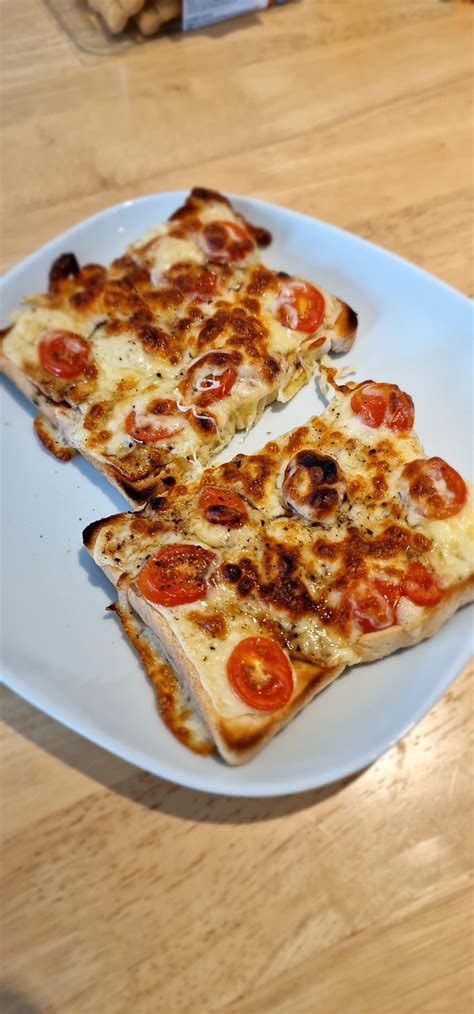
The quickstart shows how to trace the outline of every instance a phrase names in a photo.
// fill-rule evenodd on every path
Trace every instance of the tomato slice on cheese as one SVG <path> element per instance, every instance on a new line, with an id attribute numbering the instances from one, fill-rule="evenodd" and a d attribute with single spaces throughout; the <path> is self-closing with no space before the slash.
<path id="1" fill-rule="evenodd" d="M 237 371 L 234 366 L 232 357 L 226 353 L 217 351 L 206 354 L 202 357 L 189 368 L 186 376 L 179 386 L 180 391 L 197 406 L 204 408 L 226 397 L 231 391 L 237 379 Z"/>
<path id="2" fill-rule="evenodd" d="M 232 492 L 214 487 L 203 487 L 199 497 L 199 507 L 207 521 L 213 524 L 219 524 L 233 528 L 240 527 L 248 521 L 248 513 L 244 503 L 240 496 Z"/>
<path id="3" fill-rule="evenodd" d="M 281 287 L 277 300 L 277 317 L 284 326 L 293 330 L 311 333 L 318 329 L 324 317 L 325 309 L 325 302 L 323 296 L 312 284 L 301 281 L 291 280 Z"/>
<path id="4" fill-rule="evenodd" d="M 351 408 L 355 415 L 366 425 L 372 428 L 378 428 L 383 424 L 393 431 L 400 432 L 408 432 L 412 430 L 414 423 L 414 405 L 411 397 L 396 385 L 376 383 L 369 381 L 359 386 L 351 397 Z"/>
<path id="5" fill-rule="evenodd" d="M 65 330 L 52 329 L 45 332 L 38 346 L 38 351 L 40 363 L 44 371 L 61 379 L 72 379 L 83 374 L 90 360 L 90 347 L 88 342 L 81 336 L 73 332 Z"/>
<path id="6" fill-rule="evenodd" d="M 217 275 L 207 269 L 194 264 L 185 264 L 179 263 L 169 268 L 165 273 L 165 277 L 171 288 L 181 295 L 196 303 L 210 301 L 215 294 L 217 282 Z"/>
<path id="7" fill-rule="evenodd" d="M 201 393 L 197 400 L 198 404 L 204 407 L 214 401 L 224 398 L 232 389 L 237 377 L 236 371 L 231 366 L 219 374 L 208 374 L 202 379 L 200 389 Z"/>
<path id="8" fill-rule="evenodd" d="M 247 705 L 257 710 L 269 712 L 281 708 L 290 701 L 293 691 L 293 679 L 292 670 L 287 657 L 277 642 L 268 638 L 253 635 L 241 641 L 232 652 L 227 663 L 227 671 L 230 684 L 237 696 Z"/>
<path id="9" fill-rule="evenodd" d="M 408 482 L 408 490 L 410 501 L 417 513 L 430 520 L 442 520 L 455 515 L 460 512 L 467 500 L 467 488 L 465 482 L 456 470 L 439 457 L 433 457 L 429 459 L 417 459 L 405 465 L 402 474 L 403 478 Z"/>
<path id="10" fill-rule="evenodd" d="M 184 427 L 184 422 L 180 419 L 167 418 L 162 415 L 146 414 L 141 417 L 133 409 L 127 416 L 125 420 L 125 427 L 126 431 L 133 440 L 139 443 L 154 443 L 169 438 L 182 431 Z"/>
<path id="11" fill-rule="evenodd" d="M 216 220 L 205 225 L 199 237 L 199 243 L 209 260 L 221 264 L 229 263 L 243 259 L 254 250 L 255 244 L 253 240 L 243 227 L 231 221 L 223 220 Z"/>
<path id="12" fill-rule="evenodd" d="M 439 585 L 435 574 L 422 564 L 418 562 L 413 562 L 409 566 L 407 571 L 403 578 L 401 585 L 401 592 L 414 603 L 421 606 L 433 606 L 440 602 L 443 597 L 444 593 L 443 589 Z"/>
<path id="13" fill-rule="evenodd" d="M 367 633 L 388 628 L 396 623 L 396 609 L 400 596 L 400 589 L 397 584 L 375 577 L 368 577 L 355 582 L 348 590 L 344 604 L 348 606 L 352 617 L 363 633 Z"/>
<path id="14" fill-rule="evenodd" d="M 145 564 L 138 577 L 138 587 L 143 596 L 152 603 L 166 607 L 170 607 L 187 604 L 205 598 L 207 589 L 206 580 L 210 565 L 214 559 L 214 554 L 198 545 L 182 543 L 165 546 Z"/>
<path id="15" fill-rule="evenodd" d="M 290 510 L 313 522 L 332 520 L 335 516 L 340 503 L 343 486 L 342 477 L 336 461 L 330 456 L 321 454 L 311 449 L 302 449 L 289 460 L 283 478 L 282 489 L 285 500 Z"/>

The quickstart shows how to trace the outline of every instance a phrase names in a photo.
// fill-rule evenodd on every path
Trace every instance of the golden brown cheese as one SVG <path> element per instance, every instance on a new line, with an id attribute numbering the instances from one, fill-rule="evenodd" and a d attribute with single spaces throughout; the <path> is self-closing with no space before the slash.
<path id="1" fill-rule="evenodd" d="M 145 563 L 164 546 L 184 543 L 212 548 L 205 598 L 191 605 L 153 608 L 163 615 L 197 671 L 216 708 L 229 718 L 248 713 L 249 708 L 236 698 L 228 684 L 225 667 L 230 654 L 242 638 L 259 634 L 283 645 L 290 660 L 302 660 L 327 667 L 357 663 L 365 634 L 396 626 L 416 633 L 434 606 L 471 578 L 474 573 L 472 503 L 469 499 L 456 515 L 439 522 L 418 515 L 414 523 L 400 484 L 400 477 L 412 461 L 427 459 L 414 432 L 393 432 L 385 425 L 374 428 L 362 424 L 351 409 L 351 387 L 336 392 L 325 414 L 249 456 L 239 455 L 230 462 L 207 470 L 188 490 L 177 484 L 139 519 L 125 514 L 95 527 L 85 538 L 99 565 L 112 558 L 134 583 Z M 205 513 L 209 490 L 222 494 L 221 504 L 230 503 L 230 509 Z M 234 525 L 232 510 L 237 497 L 245 506 L 242 518 Z"/>
<path id="2" fill-rule="evenodd" d="M 258 248 L 267 246 L 271 241 L 271 235 L 267 230 L 254 226 L 234 210 L 226 197 L 217 192 L 203 188 L 194 188 L 182 207 L 173 214 L 166 225 L 153 228 L 141 239 L 130 247 L 130 251 L 136 262 L 148 266 L 156 280 L 174 262 L 190 261 L 199 264 L 210 262 L 214 264 L 245 263 L 258 259 Z"/>
<path id="3" fill-rule="evenodd" d="M 289 399 L 306 381 L 318 358 L 330 348 L 350 347 L 355 335 L 356 317 L 340 301 L 300 279 L 267 269 L 258 263 L 258 249 L 271 239 L 265 231 L 252 226 L 233 210 L 226 198 L 198 188 L 171 218 L 135 244 L 107 268 L 92 263 L 81 268 L 73 254 L 63 254 L 51 267 L 48 293 L 31 297 L 3 340 L 4 368 L 34 401 L 36 392 L 61 408 L 61 430 L 71 447 L 95 462 L 136 505 L 162 490 L 162 480 L 168 477 L 192 479 L 230 440 L 237 429 L 250 429 L 270 401 Z M 83 359 L 79 368 L 64 371 L 54 345 L 66 341 L 67 355 Z"/>

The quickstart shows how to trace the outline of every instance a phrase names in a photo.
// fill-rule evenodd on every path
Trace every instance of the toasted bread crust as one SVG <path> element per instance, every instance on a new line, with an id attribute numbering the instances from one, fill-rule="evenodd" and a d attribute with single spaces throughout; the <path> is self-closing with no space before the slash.
<path id="1" fill-rule="evenodd" d="M 135 649 L 141 661 L 155 692 L 158 709 L 165 724 L 177 740 L 193 752 L 206 757 L 213 752 L 215 744 L 205 727 L 190 723 L 191 715 L 189 708 L 184 704 L 181 691 L 171 667 L 158 653 L 147 635 L 147 629 L 133 611 L 123 595 L 115 604 L 111 607 L 118 617 L 125 633 Z"/>
<path id="2" fill-rule="evenodd" d="M 391 654 L 400 649 L 412 646 L 434 635 L 440 628 L 458 609 L 474 600 L 474 575 L 447 590 L 439 605 L 429 608 L 424 608 L 423 622 L 410 628 L 397 626 L 363 635 L 358 642 L 359 662 L 371 662 Z"/>
<path id="3" fill-rule="evenodd" d="M 183 700 L 181 689 L 171 668 L 165 660 L 158 657 L 157 651 L 147 642 L 144 633 L 146 632 L 138 613 L 134 612 L 126 599 L 126 594 L 119 592 L 119 598 L 110 608 L 116 613 L 126 634 L 140 658 L 146 673 L 155 690 L 158 709 L 166 726 L 180 742 L 195 753 L 205 756 L 213 752 L 214 741 L 208 733 L 204 722 L 202 727 L 200 723 L 190 723 L 191 715 Z M 92 552 L 96 536 L 103 522 L 98 521 L 87 527 L 84 532 L 84 545 Z M 122 576 L 120 569 L 110 565 L 103 565 L 102 569 L 113 585 L 117 588 Z M 201 709 L 196 706 L 197 715 L 202 718 Z"/>
<path id="4" fill-rule="evenodd" d="M 298 689 L 289 705 L 276 715 L 250 714 L 235 719 L 225 720 L 218 713 L 202 684 L 198 671 L 188 657 L 164 616 L 151 607 L 132 585 L 129 590 L 129 599 L 132 606 L 145 623 L 155 633 L 180 677 L 189 688 L 198 708 L 214 737 L 220 753 L 228 763 L 234 765 L 246 762 L 260 750 L 266 741 L 287 724 L 302 707 L 342 672 L 344 665 L 329 669 L 302 662 L 294 662 L 293 667 Z"/>
<path id="5" fill-rule="evenodd" d="M 217 712 L 202 685 L 198 671 L 188 657 L 164 616 L 151 607 L 132 585 L 129 591 L 129 600 L 134 609 L 156 635 L 183 682 L 189 687 L 198 708 L 213 734 L 220 753 L 229 764 L 236 765 L 250 760 L 274 734 L 284 727 L 301 709 L 345 670 L 345 664 L 329 668 L 292 659 L 292 664 L 299 691 L 292 699 L 289 705 L 277 714 L 267 716 L 258 714 L 225 720 Z M 450 590 L 438 606 L 425 610 L 425 617 L 419 626 L 410 631 L 397 626 L 389 629 L 364 635 L 359 641 L 360 651 L 358 662 L 372 661 L 389 655 L 401 648 L 413 645 L 432 636 L 457 609 L 474 599 L 474 577 Z"/>
<path id="6" fill-rule="evenodd" d="M 33 425 L 44 447 L 57 458 L 61 457 L 61 461 L 69 461 L 78 453 L 70 442 L 72 432 L 80 414 L 79 410 L 72 407 L 63 402 L 57 404 L 43 394 L 25 373 L 9 359 L 3 356 L 0 359 L 0 369 L 12 382 L 40 411 L 44 421 Z M 87 460 L 114 485 L 134 509 L 142 507 L 161 485 L 156 479 L 140 484 L 136 488 L 127 483 L 113 467 L 104 463 L 85 451 L 81 451 L 81 456 Z M 47 438 L 44 420 L 53 428 Z M 58 446 L 63 448 L 61 455 L 55 450 Z"/>
<path id="7" fill-rule="evenodd" d="M 57 429 L 43 415 L 39 414 L 34 421 L 34 428 L 37 435 L 44 447 L 57 459 L 65 463 L 69 461 L 76 456 L 77 452 L 65 443 Z"/>
<path id="8" fill-rule="evenodd" d="M 340 301 L 341 309 L 334 326 L 335 336 L 332 342 L 332 351 L 339 354 L 349 352 L 354 343 L 357 331 L 358 323 L 358 317 L 354 310 L 346 303 Z"/>

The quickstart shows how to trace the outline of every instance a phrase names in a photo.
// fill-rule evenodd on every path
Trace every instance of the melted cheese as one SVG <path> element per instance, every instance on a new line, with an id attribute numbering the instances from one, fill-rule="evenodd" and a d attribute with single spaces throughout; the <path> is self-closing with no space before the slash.
<path id="1" fill-rule="evenodd" d="M 407 630 L 415 630 L 421 626 L 424 618 L 424 608 L 413 603 L 407 598 L 403 596 L 398 603 L 396 615 L 398 624 Z"/>
<path id="2" fill-rule="evenodd" d="M 3 353 L 17 365 L 21 368 L 27 365 L 37 366 L 39 362 L 38 355 L 38 346 L 46 331 L 52 329 L 76 331 L 86 337 L 90 330 L 90 326 L 79 328 L 72 326 L 71 315 L 60 310 L 55 310 L 40 306 L 38 306 L 26 311 L 16 313 L 16 324 L 3 341 Z"/>
<path id="3" fill-rule="evenodd" d="M 341 308 L 339 301 L 324 290 L 320 288 L 319 289 L 325 300 L 325 311 L 324 318 L 319 328 L 311 334 L 296 329 L 297 314 L 295 309 L 294 328 L 286 327 L 278 320 L 279 295 L 274 293 L 267 294 L 263 297 L 261 318 L 269 332 L 269 346 L 271 352 L 286 356 L 289 352 L 301 349 L 302 356 L 309 355 L 309 344 L 314 342 L 324 335 L 333 333 L 334 325 Z M 319 359 L 326 350 L 327 346 L 322 347 L 317 350 L 313 350 L 312 356 L 313 360 L 316 352 Z"/>
<path id="4" fill-rule="evenodd" d="M 167 609 L 156 606 L 152 607 L 165 617 L 184 653 L 198 673 L 203 687 L 217 712 L 225 719 L 261 715 L 261 713 L 245 704 L 233 691 L 226 674 L 227 664 L 234 649 L 243 638 L 265 634 L 257 618 L 244 602 L 235 616 L 235 600 L 229 589 L 222 584 L 209 591 L 205 604 L 198 602 L 199 608 L 212 614 L 216 608 L 226 617 L 230 629 L 225 639 L 212 638 L 187 617 L 196 609 L 196 604 Z M 358 659 L 351 646 L 325 628 L 314 618 L 306 619 L 299 623 L 294 635 L 295 652 L 301 653 L 301 657 L 313 658 L 323 666 L 350 665 Z M 228 619 L 229 615 L 233 617 L 230 625 Z"/>
<path id="5" fill-rule="evenodd" d="M 262 571 L 268 559 L 271 579 L 273 546 L 287 547 L 297 561 L 294 575 L 315 602 L 325 589 L 329 608 L 338 608 L 342 593 L 332 586 L 344 561 L 336 547 L 345 542 L 349 526 L 357 526 L 365 539 L 367 526 L 373 535 L 385 530 L 388 521 L 399 521 L 397 481 L 401 462 L 423 455 L 418 438 L 412 434 L 402 438 L 389 433 L 371 430 L 353 416 L 347 396 L 337 394 L 325 414 L 301 429 L 299 444 L 293 433 L 275 442 L 267 455 L 264 448 L 256 458 L 267 462 L 265 497 L 258 510 L 249 508 L 249 523 L 233 530 L 206 522 L 198 507 L 199 489 L 204 485 L 220 484 L 246 495 L 239 478 L 251 467 L 252 457 L 237 470 L 234 484 L 225 479 L 225 466 L 209 470 L 181 501 L 163 515 L 162 531 L 153 537 L 153 546 L 146 534 L 137 536 L 132 548 L 127 536 L 127 516 L 114 522 L 119 532 L 118 540 L 104 534 L 94 553 L 99 563 L 119 558 L 126 571 L 135 578 L 145 559 L 162 545 L 180 541 L 212 547 L 216 555 L 213 581 L 209 583 L 206 600 L 169 609 L 153 606 L 169 624 L 184 653 L 197 672 L 203 687 L 217 713 L 225 719 L 261 714 L 248 707 L 234 694 L 226 674 L 228 659 L 239 641 L 251 635 L 272 636 L 272 624 L 276 624 L 291 650 L 290 659 L 302 658 L 325 667 L 353 665 L 359 660 L 361 628 L 353 620 L 347 637 L 330 623 L 324 624 L 318 611 L 291 611 L 290 600 L 276 596 L 263 599 L 256 590 L 236 594 L 235 585 L 223 581 L 221 563 L 249 561 Z M 326 530 L 323 525 L 310 525 L 298 516 L 287 516 L 281 494 L 281 482 L 289 457 L 300 447 L 313 447 L 326 454 L 336 431 L 339 435 L 333 454 L 349 479 L 360 476 L 370 452 L 382 442 L 383 471 L 390 478 L 383 510 L 364 500 L 345 505 L 337 524 Z M 468 577 L 474 570 L 474 534 L 473 493 L 459 515 L 443 521 L 418 520 L 417 531 L 432 540 L 432 547 L 420 558 L 437 573 L 447 588 Z M 399 553 L 395 545 L 386 557 L 368 554 L 369 572 L 392 582 L 407 564 L 403 549 Z M 422 628 L 427 612 L 402 595 L 397 607 L 397 624 L 412 633 Z M 214 638 L 191 619 L 197 606 L 202 615 L 219 613 L 226 619 L 227 633 L 224 639 Z M 335 546 L 335 553 L 315 552 L 315 539 Z"/>
<path id="6" fill-rule="evenodd" d="M 166 619 L 187 657 L 197 670 L 204 688 L 217 712 L 228 720 L 256 713 L 242 702 L 233 691 L 226 676 L 227 663 L 233 650 L 243 638 L 258 635 L 259 629 L 256 620 L 251 617 L 242 616 L 239 622 L 233 624 L 230 636 L 224 640 L 210 639 L 209 635 L 183 616 L 184 609 L 190 612 L 192 607 L 182 607 L 181 610 L 166 610 Z M 222 608 L 220 601 L 218 606 Z"/>
<path id="7" fill-rule="evenodd" d="M 377 448 L 380 444 L 388 442 L 390 446 L 386 451 L 390 455 L 392 468 L 396 462 L 404 463 L 424 455 L 420 441 L 414 432 L 395 434 L 387 426 L 371 427 L 364 424 L 360 418 L 356 416 L 351 407 L 352 392 L 347 395 L 336 393 L 324 415 L 325 419 L 332 428 L 357 441 L 363 451 L 367 448 Z M 353 470 L 357 456 L 351 449 L 349 455 L 344 455 L 344 448 L 340 449 L 338 456 L 339 463 L 343 469 Z M 398 474 L 394 471 L 391 477 L 393 482 L 398 482 Z"/>
<path id="8" fill-rule="evenodd" d="M 473 488 L 470 487 L 468 499 L 462 510 L 457 515 L 443 520 L 429 521 L 425 520 L 420 527 L 424 533 L 433 539 L 433 547 L 430 553 L 430 562 L 437 573 L 449 584 L 464 580 L 474 572 L 474 501 Z"/>
<path id="9" fill-rule="evenodd" d="M 130 248 L 130 253 L 139 263 L 144 262 L 151 268 L 153 281 L 157 282 L 168 268 L 177 263 L 194 263 L 202 266 L 208 261 L 204 250 L 199 241 L 199 234 L 190 233 L 188 237 L 184 238 L 169 235 L 179 224 L 175 221 L 170 221 L 149 230 L 134 244 Z M 198 216 L 199 222 L 204 226 L 216 221 L 230 221 L 242 227 L 242 221 L 234 212 L 231 207 L 222 202 L 206 202 L 199 211 Z M 251 256 L 252 261 L 259 261 L 258 249 Z"/>
<path id="10" fill-rule="evenodd" d="M 170 456 L 205 463 L 231 440 L 236 430 L 253 427 L 267 404 L 279 397 L 284 402 L 298 390 L 326 345 L 308 353 L 307 334 L 283 327 L 275 315 L 276 309 L 271 293 L 256 300 L 246 294 L 253 273 L 243 266 L 211 266 L 217 281 L 214 295 L 197 303 L 193 291 L 176 298 L 150 293 L 146 275 L 136 277 L 126 258 L 99 275 L 95 289 L 92 276 L 85 268 L 76 284 L 72 279 L 63 289 L 35 299 L 38 305 L 22 314 L 4 343 L 5 354 L 32 373 L 38 365 L 37 345 L 44 330 L 52 327 L 76 331 L 91 340 L 91 361 L 98 374 L 74 385 L 69 400 L 83 417 L 67 421 L 67 438 L 72 445 L 105 463 L 108 456 L 122 458 L 125 479 L 150 470 L 149 446 L 132 445 L 123 424 L 138 395 L 177 400 L 177 386 L 195 360 L 209 351 L 229 348 L 242 356 L 237 380 L 227 396 L 208 406 L 218 428 L 215 433 L 189 425 L 175 435 L 165 449 Z M 129 248 L 128 254 L 139 264 L 151 267 L 156 289 L 169 289 L 169 278 L 164 285 L 163 272 L 176 263 L 205 264 L 207 259 L 199 241 L 199 233 L 182 238 L 169 234 L 186 225 L 186 217 L 155 227 Z M 218 220 L 231 221 L 243 227 L 246 223 L 226 204 L 214 200 L 192 210 L 189 229 Z M 326 317 L 319 331 L 331 331 L 340 304 L 326 293 Z M 48 378 L 47 390 L 52 398 L 56 378 Z M 62 299 L 67 310 L 56 310 L 49 307 Z M 259 260 L 257 246 L 244 261 Z M 130 332 L 119 330 L 130 315 Z M 270 289 L 277 287 L 276 276 L 270 276 Z M 216 317 L 216 328 L 207 319 Z M 225 323 L 219 328 L 219 312 Z M 58 381 L 61 398 L 65 391 Z M 263 326 L 259 331 L 255 316 Z"/>
<path id="11" fill-rule="evenodd" d="M 92 447 L 96 456 L 105 463 L 111 456 L 121 458 L 132 450 L 139 448 L 145 453 L 152 448 L 163 452 L 170 462 L 176 456 L 196 461 L 202 448 L 200 437 L 193 429 L 186 417 L 147 415 L 147 404 L 156 397 L 156 391 L 152 388 L 139 393 L 134 393 L 128 398 L 112 404 L 110 411 L 100 425 L 108 435 L 98 446 L 95 436 L 78 421 L 75 431 L 75 443 L 79 448 L 88 450 Z M 138 441 L 134 441 L 126 430 L 125 425 L 127 417 L 133 410 L 136 414 L 136 426 L 154 425 L 158 429 L 162 427 L 171 431 L 164 438 L 158 438 L 155 442 L 142 444 Z"/>
<path id="12" fill-rule="evenodd" d="M 156 283 L 173 264 L 180 263 L 194 263 L 200 265 L 206 264 L 206 256 L 195 238 L 180 238 L 167 235 L 167 226 L 162 226 L 154 230 L 147 240 L 151 245 L 141 254 L 140 247 L 133 249 L 135 255 L 139 260 L 143 259 L 151 269 L 152 280 Z"/>
<path id="13" fill-rule="evenodd" d="M 242 228 L 244 227 L 241 219 L 233 210 L 230 206 L 222 202 L 207 202 L 199 212 L 199 219 L 202 224 L 205 225 L 215 221 L 230 221 L 238 225 Z"/>
<path id="14" fill-rule="evenodd" d="M 122 333 L 109 335 L 101 328 L 94 333 L 91 343 L 94 360 L 99 370 L 99 375 L 95 395 L 96 399 L 114 397 L 118 384 L 124 381 L 128 388 L 138 391 L 145 383 L 148 387 L 151 378 L 156 378 L 157 372 L 163 373 L 165 369 L 161 357 L 147 354 L 139 341 L 130 334 Z"/>

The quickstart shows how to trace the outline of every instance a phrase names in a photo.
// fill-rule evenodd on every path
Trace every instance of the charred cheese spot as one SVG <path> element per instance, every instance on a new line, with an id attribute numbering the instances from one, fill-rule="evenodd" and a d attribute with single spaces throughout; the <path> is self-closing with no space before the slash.
<path id="1" fill-rule="evenodd" d="M 63 279 L 74 278 L 79 274 L 80 270 L 79 264 L 76 257 L 73 253 L 66 253 L 59 256 L 52 264 L 49 273 L 49 292 L 53 293 Z"/>
<path id="2" fill-rule="evenodd" d="M 158 353 L 166 355 L 170 362 L 175 362 L 179 361 L 176 353 L 170 349 L 171 342 L 170 337 L 162 330 L 150 325 L 139 325 L 134 331 L 138 339 L 146 352 L 154 354 Z"/>
<path id="3" fill-rule="evenodd" d="M 272 241 L 272 236 L 269 230 L 262 227 L 256 227 L 252 225 L 246 220 L 246 228 L 256 243 L 260 247 L 268 247 Z"/>
<path id="4" fill-rule="evenodd" d="M 230 314 L 228 310 L 220 309 L 210 318 L 206 322 L 198 334 L 198 346 L 202 347 L 207 345 L 211 346 L 222 333 L 226 325 L 230 318 Z"/>
<path id="5" fill-rule="evenodd" d="M 194 187 L 186 200 L 185 205 L 179 209 L 171 216 L 171 220 L 181 217 L 190 208 L 200 207 L 202 202 L 206 203 L 213 202 L 218 202 L 230 207 L 230 203 L 227 197 L 220 192 L 209 188 L 199 187 Z"/>
<path id="6" fill-rule="evenodd" d="M 199 627 L 212 638 L 224 640 L 227 634 L 227 626 L 225 618 L 221 613 L 207 613 L 195 611 L 189 613 L 189 619 Z"/>
<path id="7" fill-rule="evenodd" d="M 235 564 L 229 563 L 223 565 L 222 570 L 222 574 L 225 581 L 235 585 L 240 579 L 242 575 L 241 567 Z"/>
<path id="8" fill-rule="evenodd" d="M 238 455 L 228 463 L 220 466 L 218 474 L 225 485 L 234 486 L 252 505 L 264 504 L 268 488 L 274 481 L 278 465 L 276 457 L 274 459 L 270 453 L 250 456 Z"/>
<path id="9" fill-rule="evenodd" d="M 288 462 L 283 479 L 283 495 L 290 510 L 299 514 L 308 521 L 317 522 L 329 522 L 333 520 L 341 503 L 344 492 L 344 482 L 338 465 L 334 458 L 319 453 L 310 449 L 302 449 Z"/>
<path id="10" fill-rule="evenodd" d="M 255 561 L 246 556 L 241 557 L 238 564 L 243 576 L 239 579 L 236 588 L 238 595 L 243 598 L 247 597 L 251 591 L 255 591 L 259 598 L 269 606 L 285 612 L 294 619 L 312 611 L 313 605 L 307 587 L 298 575 L 299 565 L 299 553 L 296 546 L 283 545 L 268 536 L 261 547 L 259 559 Z"/>
<path id="11" fill-rule="evenodd" d="M 176 263 L 169 268 L 165 276 L 170 285 L 170 290 L 176 294 L 181 299 L 186 298 L 201 302 L 212 299 L 216 292 L 219 280 L 217 270 L 211 270 L 207 267 L 203 267 L 193 264 Z M 228 273 L 224 268 L 220 277 L 221 286 L 225 284 Z"/>
<path id="12" fill-rule="evenodd" d="M 188 417 L 190 424 L 197 433 L 204 438 L 211 439 L 217 435 L 218 429 L 216 419 L 209 413 L 204 414 L 200 413 L 189 412 Z"/>
<path id="13" fill-rule="evenodd" d="M 247 292 L 249 296 L 260 296 L 271 288 L 276 292 L 277 288 L 276 277 L 274 273 L 262 266 L 257 266 L 252 270 L 250 279 L 247 285 Z"/>
<path id="14" fill-rule="evenodd" d="M 260 304 L 258 300 L 254 297 L 244 297 L 242 300 L 242 305 L 247 312 L 248 310 L 251 314 L 258 315 L 260 308 Z"/>
<path id="15" fill-rule="evenodd" d="M 97 425 L 101 424 L 104 417 L 107 411 L 107 403 L 95 403 L 89 408 L 85 416 L 83 425 L 85 429 L 90 430 L 96 429 Z"/>
<path id="16" fill-rule="evenodd" d="M 255 243 L 246 229 L 229 220 L 214 220 L 204 225 L 201 231 L 200 243 L 204 251 L 211 261 L 222 263 L 244 260 L 255 249 Z"/>

